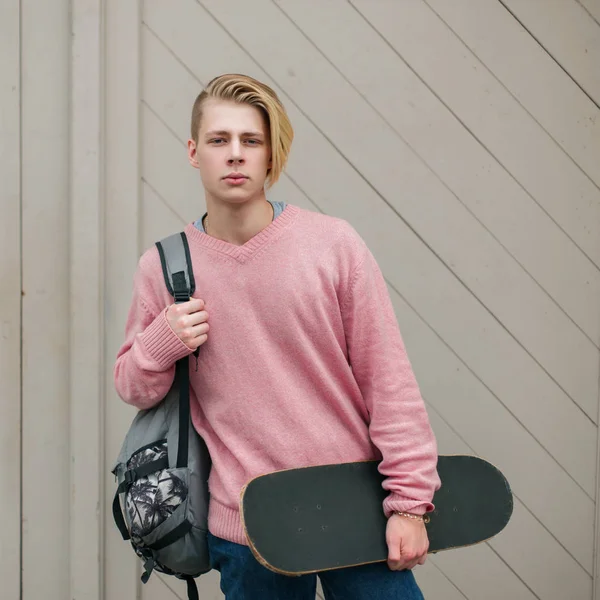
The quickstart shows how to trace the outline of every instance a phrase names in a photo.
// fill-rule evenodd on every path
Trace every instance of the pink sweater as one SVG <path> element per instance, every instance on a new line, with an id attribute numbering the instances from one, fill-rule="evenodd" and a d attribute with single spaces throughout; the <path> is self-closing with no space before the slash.
<path id="1" fill-rule="evenodd" d="M 196 282 L 196 297 L 205 300 L 210 326 L 208 341 L 200 348 L 197 372 L 191 360 L 191 411 L 194 425 L 207 444 L 213 463 L 209 484 L 211 495 L 208 527 L 214 535 L 246 545 L 238 508 L 241 488 L 253 477 L 276 470 L 311 465 L 378 459 L 387 495 L 383 508 L 387 516 L 394 510 L 421 513 L 433 510 L 432 499 L 440 484 L 437 472 L 437 446 L 417 384 L 403 344 L 384 279 L 372 254 L 352 227 L 342 220 L 288 205 L 280 216 L 243 246 L 236 246 L 201 233 L 191 224 L 186 227 Z M 117 391 L 124 401 L 144 410 L 158 403 L 173 383 L 175 362 L 190 352 L 169 326 L 164 313 L 172 301 L 165 287 L 157 250 L 154 246 L 141 257 L 134 282 L 133 298 L 126 326 L 126 339 L 119 352 L 114 372 Z"/>

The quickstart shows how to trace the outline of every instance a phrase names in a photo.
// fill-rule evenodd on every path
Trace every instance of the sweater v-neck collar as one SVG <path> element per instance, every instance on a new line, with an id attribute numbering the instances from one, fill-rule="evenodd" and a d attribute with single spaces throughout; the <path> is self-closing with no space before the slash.
<path id="1" fill-rule="evenodd" d="M 282 230 L 292 223 L 299 212 L 299 208 L 294 205 L 287 204 L 281 214 L 262 230 L 243 245 L 236 245 L 210 236 L 204 232 L 198 230 L 193 223 L 188 224 L 185 229 L 186 235 L 190 241 L 203 247 L 229 256 L 242 263 L 246 261 L 272 240 L 278 237 Z"/>

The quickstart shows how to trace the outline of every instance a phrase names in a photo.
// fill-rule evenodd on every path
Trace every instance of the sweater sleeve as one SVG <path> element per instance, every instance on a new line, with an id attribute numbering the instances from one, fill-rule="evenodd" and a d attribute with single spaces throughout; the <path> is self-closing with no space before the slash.
<path id="1" fill-rule="evenodd" d="M 417 382 L 407 355 L 384 278 L 373 256 L 366 246 L 362 245 L 362 256 L 352 274 L 342 309 L 350 363 L 370 416 L 369 432 L 372 441 L 382 454 L 379 470 L 385 476 L 383 487 L 389 492 L 382 505 L 387 518 L 396 510 L 420 514 L 434 510 L 432 502 L 434 492 L 441 486 L 437 470 L 437 445 Z"/>
<path id="2" fill-rule="evenodd" d="M 173 383 L 175 371 L 175 361 L 193 352 L 178 337 L 169 325 L 166 316 L 165 298 L 155 291 L 154 282 L 163 282 L 162 272 L 154 273 L 148 265 L 149 261 L 147 255 L 141 259 L 134 278 L 133 295 L 125 327 L 125 341 L 118 352 L 114 369 L 114 381 L 117 392 L 123 401 L 140 409 L 147 409 L 153 407 L 163 399 Z M 156 262 L 156 266 L 160 269 L 160 263 Z"/>

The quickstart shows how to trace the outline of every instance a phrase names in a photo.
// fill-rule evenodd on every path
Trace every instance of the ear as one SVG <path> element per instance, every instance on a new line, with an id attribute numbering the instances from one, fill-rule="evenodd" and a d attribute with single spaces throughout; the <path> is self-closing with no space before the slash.
<path id="1" fill-rule="evenodd" d="M 199 164 L 197 158 L 197 144 L 193 139 L 189 139 L 187 143 L 188 151 L 188 159 L 191 166 L 199 170 Z"/>

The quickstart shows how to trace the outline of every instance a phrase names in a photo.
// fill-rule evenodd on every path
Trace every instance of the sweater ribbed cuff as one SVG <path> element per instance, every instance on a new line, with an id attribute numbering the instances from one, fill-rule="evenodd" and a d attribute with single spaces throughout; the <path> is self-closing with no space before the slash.
<path id="1" fill-rule="evenodd" d="M 166 318 L 166 308 L 155 319 L 139 336 L 140 342 L 149 356 L 158 363 L 163 370 L 170 368 L 177 360 L 191 354 L 193 350 L 189 349 L 179 338 L 171 328 Z"/>
<path id="2" fill-rule="evenodd" d="M 391 494 L 383 501 L 383 509 L 386 517 L 388 518 L 395 512 L 406 512 L 418 515 L 423 515 L 434 510 L 434 505 L 430 502 L 425 502 L 418 500 L 406 498 L 396 494 Z"/>

